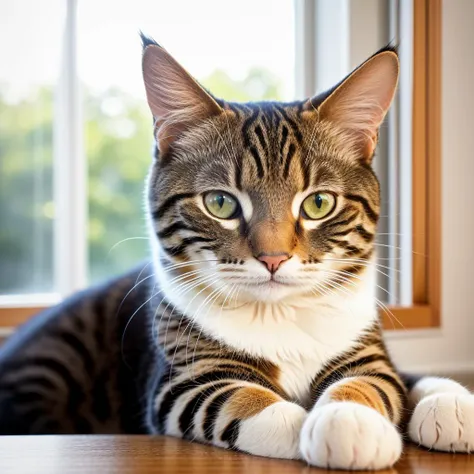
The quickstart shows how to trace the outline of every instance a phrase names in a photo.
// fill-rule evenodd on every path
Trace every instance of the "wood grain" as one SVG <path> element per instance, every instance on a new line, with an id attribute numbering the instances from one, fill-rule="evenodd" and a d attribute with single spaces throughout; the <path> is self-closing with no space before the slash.
<path id="1" fill-rule="evenodd" d="M 0 327 L 5 328 L 14 328 L 22 324 L 36 314 L 48 308 L 48 306 L 37 305 L 30 307 L 31 306 L 19 307 L 16 306 L 12 307 L 0 307 Z"/>
<path id="2" fill-rule="evenodd" d="M 69 474 L 91 473 L 110 474 L 152 474 L 156 473 L 177 474 L 185 473 L 198 474 L 235 474 L 239 473 L 258 474 L 268 474 L 274 472 L 280 474 L 317 474 L 341 472 L 311 468 L 301 462 L 279 460 L 255 457 L 216 448 L 164 437 L 129 436 L 31 436 L 29 437 L 0 437 L 0 473 L 5 474 Z M 468 455 L 456 455 L 423 451 L 409 445 L 403 458 L 393 469 L 379 472 L 383 473 L 416 474 L 437 473 L 441 474 L 474 472 L 474 459 Z"/>
<path id="3" fill-rule="evenodd" d="M 437 325 L 431 305 L 415 305 L 413 306 L 405 307 L 397 306 L 379 310 L 379 315 L 381 319 L 384 330 L 394 330 L 401 331 L 411 329 L 429 328 Z"/>
<path id="4" fill-rule="evenodd" d="M 414 0 L 413 7 L 413 75 L 412 104 L 412 197 L 413 201 L 412 214 L 412 242 L 413 252 L 412 256 L 413 274 L 413 304 L 423 304 L 427 302 L 427 240 L 427 184 L 427 94 L 427 0 Z"/>
<path id="5" fill-rule="evenodd" d="M 414 32 L 413 39 L 413 72 L 412 151 L 413 239 L 413 304 L 418 305 L 429 305 L 431 309 L 431 326 L 440 326 L 441 286 L 441 217 L 440 213 L 441 185 L 441 65 L 442 58 L 441 45 L 442 4 L 440 0 L 414 0 L 413 7 Z"/>
<path id="6" fill-rule="evenodd" d="M 429 226 L 427 236 L 427 267 L 428 279 L 427 298 L 432 308 L 434 325 L 439 326 L 441 318 L 440 312 L 441 300 L 441 200 L 442 193 L 441 186 L 441 139 L 442 135 L 441 124 L 441 104 L 442 52 L 441 48 L 442 44 L 441 38 L 442 32 L 442 6 L 440 0 L 431 0 L 428 2 L 427 19 L 428 28 L 427 35 L 427 46 L 428 50 L 427 59 L 427 148 L 428 196 L 428 212 Z"/>

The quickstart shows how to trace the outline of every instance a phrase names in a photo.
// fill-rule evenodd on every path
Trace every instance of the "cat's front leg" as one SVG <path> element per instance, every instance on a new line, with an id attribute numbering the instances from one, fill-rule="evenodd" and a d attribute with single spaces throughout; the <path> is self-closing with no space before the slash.
<path id="1" fill-rule="evenodd" d="M 474 396 L 464 387 L 451 379 L 436 377 L 423 377 L 412 388 L 409 393 L 409 401 L 414 410 L 409 425 L 409 435 L 414 442 L 431 449 L 454 452 L 474 452 Z"/>
<path id="2" fill-rule="evenodd" d="M 155 425 L 160 433 L 195 440 L 225 448 L 234 449 L 256 455 L 289 459 L 300 459 L 299 438 L 303 423 L 307 416 L 306 410 L 296 404 L 285 400 L 274 391 L 254 383 L 237 380 L 211 380 L 204 378 L 205 382 L 198 386 L 191 381 L 172 384 L 162 389 L 155 402 Z"/>
<path id="3" fill-rule="evenodd" d="M 323 393 L 310 413 L 303 426 L 300 443 L 302 456 L 309 464 L 327 468 L 356 470 L 375 469 L 382 469 L 390 467 L 399 459 L 402 451 L 402 438 L 397 428 L 404 406 L 404 388 L 395 375 L 380 374 L 345 378 L 333 384 Z"/>

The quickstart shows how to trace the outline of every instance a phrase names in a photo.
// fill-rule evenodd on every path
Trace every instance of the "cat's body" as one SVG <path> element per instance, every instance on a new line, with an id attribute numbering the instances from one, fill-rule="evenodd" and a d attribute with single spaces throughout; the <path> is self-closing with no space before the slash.
<path id="1" fill-rule="evenodd" d="M 375 236 L 380 204 L 378 182 L 371 167 L 378 130 L 395 92 L 398 74 L 398 58 L 391 48 L 377 53 L 334 89 L 319 97 L 289 104 L 275 103 L 233 104 L 215 99 L 197 84 L 166 51 L 145 37 L 143 68 L 148 101 L 154 117 L 157 151 L 148 180 L 148 210 L 153 256 L 152 263 L 112 284 L 79 296 L 43 316 L 6 344 L 0 356 L 0 433 L 104 432 L 138 432 L 169 434 L 264 456 L 301 459 L 313 465 L 352 469 L 377 469 L 393 465 L 402 452 L 401 426 L 408 420 L 410 438 L 426 446 L 445 450 L 470 451 L 474 442 L 474 397 L 458 384 L 447 379 L 425 378 L 406 384 L 395 369 L 386 350 L 377 318 Z"/>
<path id="2" fill-rule="evenodd" d="M 148 367 L 155 360 L 156 352 L 151 340 L 147 322 L 148 306 L 138 307 L 148 300 L 149 288 L 145 280 L 134 288 L 138 278 L 146 278 L 149 265 L 111 282 L 75 295 L 58 306 L 44 312 L 26 324 L 2 346 L 0 353 L 0 434 L 103 433 L 145 433 L 144 416 Z M 136 317 L 130 321 L 130 315 L 136 311 Z"/>

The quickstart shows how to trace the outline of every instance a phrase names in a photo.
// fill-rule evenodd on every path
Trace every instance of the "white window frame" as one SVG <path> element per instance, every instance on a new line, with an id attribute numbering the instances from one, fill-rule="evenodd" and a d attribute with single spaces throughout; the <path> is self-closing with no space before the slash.
<path id="1" fill-rule="evenodd" d="M 77 14 L 78 0 L 67 0 L 67 10 L 64 30 L 63 51 L 55 104 L 54 140 L 54 199 L 56 212 L 55 219 L 54 272 L 55 286 L 60 296 L 64 297 L 84 287 L 87 282 L 87 162 L 84 152 L 83 120 L 80 81 L 78 71 L 77 32 Z"/>

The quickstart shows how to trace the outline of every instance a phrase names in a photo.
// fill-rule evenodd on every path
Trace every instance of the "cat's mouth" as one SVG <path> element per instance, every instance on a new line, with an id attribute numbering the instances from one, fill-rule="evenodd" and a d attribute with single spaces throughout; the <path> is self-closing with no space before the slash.
<path id="1" fill-rule="evenodd" d="M 245 278 L 240 278 L 238 282 L 234 281 L 234 284 L 239 288 L 238 293 L 240 299 L 247 301 L 260 301 L 270 303 L 274 303 L 282 301 L 287 298 L 291 297 L 303 290 L 301 283 L 296 280 L 292 281 L 292 280 L 272 275 L 270 278 L 270 274 L 267 278 L 257 278 L 253 277 Z"/>
<path id="2" fill-rule="evenodd" d="M 258 282 L 257 286 L 267 288 L 278 288 L 282 287 L 295 286 L 291 284 L 290 283 L 278 281 L 273 278 L 270 279 L 259 283 Z"/>
<path id="3" fill-rule="evenodd" d="M 295 287 L 299 286 L 297 282 L 293 282 L 284 280 L 271 275 L 268 279 L 255 278 L 249 277 L 251 278 L 241 278 L 239 282 L 246 286 L 262 288 L 274 289 L 286 287 Z"/>

